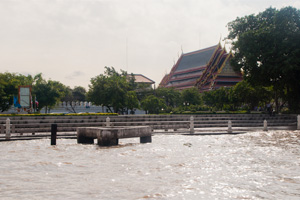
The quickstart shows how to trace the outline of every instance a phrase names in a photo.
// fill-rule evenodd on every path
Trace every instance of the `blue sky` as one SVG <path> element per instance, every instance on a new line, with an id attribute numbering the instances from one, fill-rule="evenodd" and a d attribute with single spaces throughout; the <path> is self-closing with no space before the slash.
<path id="1" fill-rule="evenodd" d="M 165 74 L 169 72 L 183 49 L 184 53 L 215 45 L 227 36 L 228 32 L 226 27 L 227 23 L 239 17 L 260 12 L 271 6 L 279 9 L 286 6 L 293 6 L 300 10 L 300 0 L 267 0 L 263 1 L 253 0 L 129 0 L 0 0 L 0 71 L 34 75 L 41 72 L 46 79 L 57 80 L 70 87 L 83 86 L 87 88 L 91 78 L 104 72 L 104 66 L 113 66 L 118 70 L 122 69 L 131 73 L 142 74 L 155 81 L 157 86 Z"/>

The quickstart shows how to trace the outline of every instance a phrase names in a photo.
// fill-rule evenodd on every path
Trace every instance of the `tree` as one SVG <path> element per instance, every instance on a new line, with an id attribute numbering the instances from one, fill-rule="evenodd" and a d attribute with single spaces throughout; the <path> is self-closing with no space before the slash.
<path id="1" fill-rule="evenodd" d="M 57 81 L 47 80 L 49 81 L 47 81 L 42 78 L 42 74 L 39 74 L 35 76 L 35 83 L 33 86 L 33 95 L 35 95 L 39 103 L 38 111 L 40 111 L 44 106 L 45 108 L 45 113 L 47 113 L 49 109 L 55 105 L 64 95 L 65 97 L 66 88 L 63 84 Z"/>
<path id="2" fill-rule="evenodd" d="M 128 91 L 126 95 L 126 103 L 125 101 L 126 107 L 127 109 L 131 110 L 131 113 L 135 112 L 134 111 L 134 109 L 139 108 L 139 103 L 137 95 L 135 91 Z"/>
<path id="3" fill-rule="evenodd" d="M 65 87 L 64 90 L 64 95 L 61 99 L 60 97 L 60 101 L 64 101 L 66 103 L 66 107 L 65 107 L 68 112 L 76 113 L 76 105 L 73 103 L 76 102 L 75 98 L 73 94 L 73 90 L 69 87 Z"/>
<path id="4" fill-rule="evenodd" d="M 1 83 L 0 84 L 0 108 L 1 112 L 7 111 L 10 108 L 11 104 L 11 95 L 6 93 L 5 90 L 5 85 Z"/>
<path id="5" fill-rule="evenodd" d="M 86 92 L 85 88 L 80 86 L 77 86 L 73 88 L 75 89 L 71 89 L 70 87 L 65 87 L 64 90 L 64 96 L 59 100 L 64 101 L 65 101 L 67 105 L 66 110 L 70 112 L 76 113 L 76 108 L 77 104 L 76 103 L 81 101 L 85 101 L 86 99 Z"/>
<path id="6" fill-rule="evenodd" d="M 149 95 L 141 101 L 141 107 L 147 112 L 145 113 L 152 114 L 159 114 L 159 113 L 161 110 L 166 108 L 166 106 L 163 99 L 161 98 L 159 98 L 153 95 Z"/>
<path id="7" fill-rule="evenodd" d="M 167 88 L 161 87 L 155 90 L 155 92 L 156 96 L 165 100 L 166 107 L 167 106 L 175 107 L 178 106 L 180 103 L 180 95 L 181 95 L 179 91 L 174 89 L 175 88 Z"/>
<path id="8" fill-rule="evenodd" d="M 262 12 L 256 15 L 251 15 L 236 19 L 228 24 L 228 28 L 229 32 L 228 39 L 232 40 L 232 49 L 234 53 L 233 59 L 231 59 L 231 63 L 235 70 L 242 70 L 244 74 L 244 79 L 248 81 L 252 86 L 273 87 L 273 97 L 275 101 L 277 112 L 280 106 L 279 99 L 287 99 L 290 110 L 296 111 L 300 111 L 300 37 L 300 11 L 291 7 L 286 7 L 279 10 L 273 8 L 269 8 Z"/>
<path id="9" fill-rule="evenodd" d="M 243 80 L 237 84 L 233 87 L 222 87 L 215 90 L 204 92 L 203 97 L 205 104 L 218 110 L 236 110 L 242 106 L 246 107 L 249 110 L 253 109 L 258 106 L 264 106 L 268 102 L 270 102 L 270 88 L 260 87 L 254 87 L 250 85 L 247 81 Z"/>
<path id="10" fill-rule="evenodd" d="M 225 87 L 220 87 L 222 88 L 218 88 L 218 89 L 213 91 L 214 94 L 216 98 L 216 108 L 219 110 L 223 110 L 225 105 L 228 105 L 230 103 L 230 99 L 229 97 L 231 88 Z"/>
<path id="11" fill-rule="evenodd" d="M 214 91 L 205 91 L 203 94 L 203 98 L 204 104 L 210 107 L 216 107 L 216 103 L 217 103 L 216 97 L 213 92 Z"/>
<path id="12" fill-rule="evenodd" d="M 86 93 L 87 93 L 85 88 L 81 86 L 75 86 L 73 90 L 72 91 L 72 96 L 73 94 L 74 101 L 86 101 Z"/>
<path id="13" fill-rule="evenodd" d="M 202 103 L 202 99 L 200 94 L 197 88 L 193 87 L 194 88 L 189 88 L 182 91 L 181 94 L 182 103 L 188 103 L 190 105 L 201 105 Z"/>
<path id="14" fill-rule="evenodd" d="M 233 91 L 234 95 L 237 96 L 237 99 L 240 104 L 244 104 L 248 105 L 249 109 L 254 109 L 254 107 L 259 106 L 261 102 L 263 106 L 264 105 L 269 102 L 270 102 L 271 98 L 270 100 L 271 93 L 270 95 L 270 89 L 268 90 L 267 88 L 261 87 L 252 87 L 246 80 L 240 82 L 234 86 Z"/>
<path id="15" fill-rule="evenodd" d="M 228 88 L 222 87 L 215 90 L 204 92 L 203 97 L 203 99 L 206 105 L 216 108 L 218 110 L 222 110 L 224 109 L 224 105 L 229 104 L 230 104 L 230 92 L 231 88 Z"/>
<path id="16" fill-rule="evenodd" d="M 234 89 L 234 87 L 230 87 L 229 91 L 228 92 L 228 100 L 229 98 L 228 110 L 235 111 L 233 110 L 238 110 L 238 108 L 240 108 L 242 104 L 241 100 L 240 102 L 239 99 L 240 101 L 239 94 L 240 93 L 236 93 Z"/>
<path id="17" fill-rule="evenodd" d="M 32 85 L 33 81 L 33 79 L 31 75 L 26 76 L 24 75 L 14 73 L 10 73 L 6 72 L 7 73 L 0 73 L 0 111 L 3 112 L 8 110 L 13 104 L 13 96 L 17 97 L 18 95 L 18 87 L 24 85 Z"/>
<path id="18" fill-rule="evenodd" d="M 89 90 L 87 94 L 88 100 L 92 102 L 96 105 L 100 105 L 105 106 L 112 112 L 119 113 L 123 113 L 126 107 L 127 107 L 126 102 L 126 97 L 128 97 L 127 92 L 131 91 L 135 88 L 129 83 L 132 83 L 131 76 L 127 76 L 127 72 L 121 70 L 121 73 L 118 73 L 113 67 L 109 68 L 110 67 L 105 67 L 106 70 L 105 73 L 95 77 L 91 79 L 91 83 L 89 86 Z"/>

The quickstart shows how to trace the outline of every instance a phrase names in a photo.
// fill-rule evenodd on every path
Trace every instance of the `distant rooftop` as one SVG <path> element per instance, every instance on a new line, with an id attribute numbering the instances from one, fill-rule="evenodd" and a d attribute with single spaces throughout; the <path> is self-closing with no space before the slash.
<path id="1" fill-rule="evenodd" d="M 140 83 L 144 83 L 152 84 L 156 83 L 152 80 L 141 74 L 133 74 L 134 78 L 135 78 L 135 82 Z"/>

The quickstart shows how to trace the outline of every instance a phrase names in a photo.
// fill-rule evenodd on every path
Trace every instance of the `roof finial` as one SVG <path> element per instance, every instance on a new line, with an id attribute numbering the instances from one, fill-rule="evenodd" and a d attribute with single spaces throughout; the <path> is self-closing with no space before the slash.
<path id="1" fill-rule="evenodd" d="M 183 48 L 181 44 L 181 49 L 183 55 Z"/>
<path id="2" fill-rule="evenodd" d="M 229 45 L 230 44 L 230 41 L 227 40 L 227 39 L 224 39 L 225 42 L 224 42 L 224 49 L 226 46 L 227 45 L 227 48 L 229 48 L 231 52 L 231 47 Z M 228 46 L 229 46 L 229 47 Z"/>

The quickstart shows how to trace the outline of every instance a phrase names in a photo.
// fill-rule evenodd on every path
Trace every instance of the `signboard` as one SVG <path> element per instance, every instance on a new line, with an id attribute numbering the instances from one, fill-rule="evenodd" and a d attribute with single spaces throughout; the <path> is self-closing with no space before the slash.
<path id="1" fill-rule="evenodd" d="M 20 104 L 22 108 L 31 108 L 31 86 L 19 86 L 19 104 Z"/>

